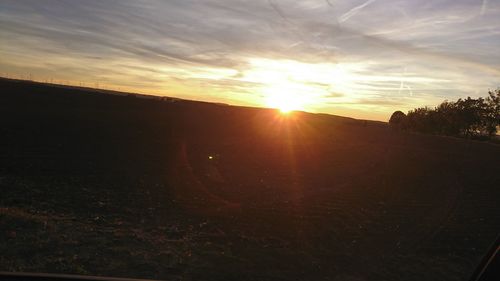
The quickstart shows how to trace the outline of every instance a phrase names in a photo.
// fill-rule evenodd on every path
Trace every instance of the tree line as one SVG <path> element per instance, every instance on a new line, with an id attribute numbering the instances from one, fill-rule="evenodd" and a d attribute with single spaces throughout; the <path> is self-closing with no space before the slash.
<path id="1" fill-rule="evenodd" d="M 406 114 L 401 111 L 394 112 L 390 118 L 389 123 L 394 129 L 403 130 L 432 134 L 436 134 L 469 138 L 483 138 L 487 139 L 496 135 L 498 126 L 500 126 L 500 89 L 492 91 L 488 91 L 488 97 L 474 99 L 469 97 L 465 99 L 459 99 L 455 102 L 445 101 L 435 108 L 423 107 L 413 109 Z"/>

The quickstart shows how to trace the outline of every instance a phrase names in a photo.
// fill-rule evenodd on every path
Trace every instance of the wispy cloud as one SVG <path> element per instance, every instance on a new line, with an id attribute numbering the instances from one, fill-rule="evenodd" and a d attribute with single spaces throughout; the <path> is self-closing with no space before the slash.
<path id="1" fill-rule="evenodd" d="M 377 0 L 368 0 L 362 4 L 355 7 L 351 9 L 347 12 L 343 14 L 340 16 L 338 21 L 342 23 L 343 22 L 347 21 L 350 18 L 356 15 L 358 12 L 372 3 L 376 1 Z"/>
<path id="2" fill-rule="evenodd" d="M 497 50 L 500 43 L 500 3 L 496 1 L 447 0 L 435 2 L 384 0 L 369 0 L 364 2 L 311 0 L 199 1 L 190 0 L 174 1 L 145 0 L 135 1 L 4 0 L 0 2 L 0 71 L 15 74 L 33 73 L 37 77 L 103 83 L 137 91 L 232 103 L 261 105 L 262 91 L 268 81 L 248 81 L 248 76 L 257 70 L 267 73 L 263 68 L 252 64 L 255 59 L 274 61 L 284 67 L 274 70 L 293 84 L 299 75 L 310 80 L 299 81 L 310 90 L 303 95 L 322 93 L 321 103 L 310 109 L 333 113 L 351 108 L 354 117 L 365 107 L 381 113 L 375 117 L 388 116 L 394 110 L 434 104 L 445 98 L 452 99 L 469 95 L 479 95 L 490 89 L 500 86 L 500 55 Z"/>

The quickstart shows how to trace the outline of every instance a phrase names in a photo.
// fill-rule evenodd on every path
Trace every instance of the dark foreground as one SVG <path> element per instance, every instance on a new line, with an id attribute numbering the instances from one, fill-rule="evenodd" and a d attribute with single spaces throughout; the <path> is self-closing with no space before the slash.
<path id="1" fill-rule="evenodd" d="M 271 110 L 245 108 L 184 101 L 159 101 L 126 96 L 113 96 L 95 92 L 0 80 L 0 271 L 48 272 L 176 280 L 466 280 L 500 230 L 500 146 L 466 140 L 392 132 L 384 124 L 331 116 L 298 113 L 286 118 Z"/>

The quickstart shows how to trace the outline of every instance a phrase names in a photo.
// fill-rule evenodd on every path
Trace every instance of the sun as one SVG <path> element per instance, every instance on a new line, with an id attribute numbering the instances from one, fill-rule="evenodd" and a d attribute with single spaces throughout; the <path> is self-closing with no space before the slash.
<path id="1" fill-rule="evenodd" d="M 287 114 L 293 111 L 293 109 L 291 109 L 291 108 L 287 106 L 282 106 L 284 107 L 278 108 L 282 114 Z"/>
<path id="2" fill-rule="evenodd" d="M 281 113 L 287 114 L 293 111 L 298 110 L 302 110 L 303 108 L 299 100 L 295 97 L 287 97 L 286 93 L 281 93 L 277 92 L 275 93 L 267 96 L 267 98 L 266 105 L 271 108 L 275 108 L 279 110 L 280 110 Z"/>
<path id="3" fill-rule="evenodd" d="M 258 86 L 254 89 L 259 93 L 261 98 L 258 103 L 267 107 L 279 109 L 284 114 L 294 111 L 312 111 L 321 106 L 334 92 L 343 92 L 346 84 L 348 84 L 352 77 L 346 69 L 347 67 L 329 63 L 307 63 L 290 60 L 277 60 L 261 58 L 253 58 L 249 60 L 249 67 L 242 75 L 241 80 Z"/>
<path id="4" fill-rule="evenodd" d="M 266 100 L 265 101 L 267 107 L 279 109 L 282 114 L 287 114 L 293 111 L 304 110 L 306 105 L 309 102 L 305 99 L 305 95 L 300 93 L 297 86 L 290 83 L 275 83 L 277 84 L 268 85 L 263 91 Z"/>

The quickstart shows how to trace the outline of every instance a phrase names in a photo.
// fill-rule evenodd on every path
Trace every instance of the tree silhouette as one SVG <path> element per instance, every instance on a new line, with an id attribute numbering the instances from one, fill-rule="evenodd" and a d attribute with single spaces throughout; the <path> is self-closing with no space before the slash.
<path id="1" fill-rule="evenodd" d="M 486 113 L 485 121 L 485 125 L 490 136 L 491 136 L 495 135 L 497 131 L 497 127 L 500 126 L 500 89 L 498 89 L 494 91 L 489 91 L 489 95 L 486 99 L 486 101 L 488 105 L 488 110 Z"/>
<path id="2" fill-rule="evenodd" d="M 397 128 L 402 128 L 417 132 L 433 134 L 456 136 L 468 138 L 490 138 L 495 135 L 500 124 L 500 89 L 488 92 L 489 96 L 486 98 L 479 98 L 475 99 L 468 97 L 465 99 L 459 99 L 455 102 L 445 101 L 434 108 L 423 107 L 410 110 L 407 115 L 400 111 L 394 112 L 389 121 L 390 125 Z"/>

